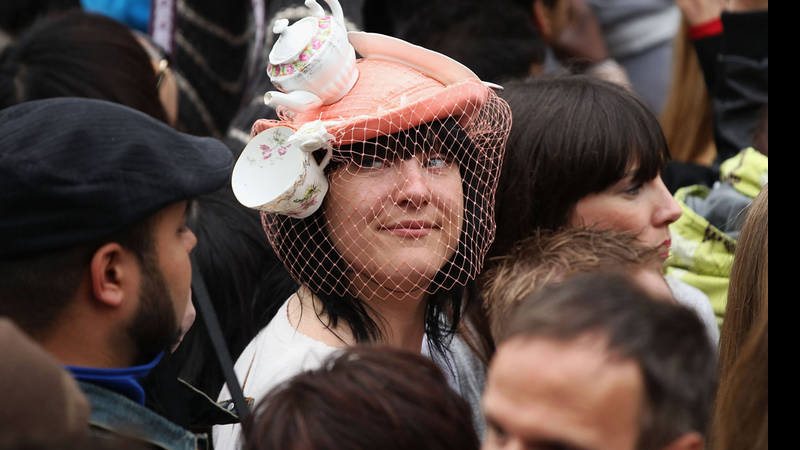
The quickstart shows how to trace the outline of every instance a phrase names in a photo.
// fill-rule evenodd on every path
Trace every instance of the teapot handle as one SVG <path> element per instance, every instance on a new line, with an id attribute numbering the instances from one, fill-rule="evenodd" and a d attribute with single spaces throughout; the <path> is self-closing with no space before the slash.
<path id="1" fill-rule="evenodd" d="M 335 20 L 343 27 L 345 27 L 343 12 L 342 8 L 337 0 L 325 0 L 329 7 Z M 314 0 L 305 0 L 305 4 L 311 11 L 314 16 L 321 17 L 324 15 L 324 9 Z"/>

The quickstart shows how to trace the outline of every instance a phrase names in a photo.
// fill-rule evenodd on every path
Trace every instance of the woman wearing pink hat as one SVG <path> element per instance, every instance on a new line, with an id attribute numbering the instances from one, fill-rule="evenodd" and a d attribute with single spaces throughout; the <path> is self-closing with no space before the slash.
<path id="1" fill-rule="evenodd" d="M 336 29 L 321 43 L 315 38 L 329 26 L 336 26 L 336 17 L 275 30 L 282 34 L 270 56 L 272 83 L 287 92 L 269 92 L 266 97 L 277 108 L 280 121 L 257 121 L 252 130 L 255 137 L 242 154 L 237 166 L 267 167 L 258 180 L 247 181 L 238 167 L 234 170 L 233 187 L 241 202 L 259 194 L 254 187 L 285 176 L 270 166 L 274 160 L 303 150 L 313 155 L 303 166 L 314 166 L 323 152 L 324 186 L 307 190 L 316 194 L 293 200 L 299 209 L 288 211 L 275 206 L 278 202 L 242 202 L 262 210 L 262 223 L 272 247 L 301 288 L 284 303 L 272 321 L 253 339 L 234 365 L 246 397 L 261 398 L 272 388 L 302 370 L 317 367 L 329 354 L 358 342 L 378 342 L 429 355 L 444 369 L 451 386 L 470 402 L 477 428 L 482 431 L 479 401 L 485 368 L 457 334 L 467 297 L 464 289 L 480 272 L 486 251 L 494 238 L 494 194 L 511 121 L 509 106 L 467 68 L 443 55 L 386 36 L 349 32 L 347 40 L 362 58 L 333 75 L 326 65 L 325 46 L 336 47 Z M 239 425 L 214 428 L 215 448 L 234 448 L 240 433 Z M 298 78 L 283 82 L 297 73 L 328 73 L 326 87 L 314 79 L 297 90 Z M 307 26 L 307 36 L 298 38 L 298 27 Z M 218 399 L 231 398 L 225 388 Z"/>

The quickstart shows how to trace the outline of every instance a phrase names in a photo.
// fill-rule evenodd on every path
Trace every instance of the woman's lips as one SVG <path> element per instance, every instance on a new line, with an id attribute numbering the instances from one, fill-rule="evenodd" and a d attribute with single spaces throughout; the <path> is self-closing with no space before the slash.
<path id="1" fill-rule="evenodd" d="M 384 231 L 398 237 L 412 239 L 418 239 L 426 236 L 440 228 L 432 222 L 415 220 L 410 220 L 408 221 L 403 221 L 384 226 L 381 227 L 381 231 Z"/>
<path id="2" fill-rule="evenodd" d="M 671 240 L 667 238 L 659 247 L 659 256 L 663 259 L 665 260 L 669 257 L 671 245 Z"/>

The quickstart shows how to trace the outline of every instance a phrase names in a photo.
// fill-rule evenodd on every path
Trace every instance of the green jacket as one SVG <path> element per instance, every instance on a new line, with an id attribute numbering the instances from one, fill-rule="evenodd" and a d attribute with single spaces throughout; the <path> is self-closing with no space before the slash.
<path id="1" fill-rule="evenodd" d="M 667 262 L 667 272 L 704 292 L 709 298 L 720 326 L 724 316 L 730 272 L 739 230 L 744 214 L 740 205 L 748 205 L 768 181 L 768 158 L 751 147 L 743 150 L 738 154 L 722 163 L 720 181 L 712 188 L 702 185 L 687 186 L 678 190 L 674 195 L 683 210 L 682 216 L 670 226 L 672 252 Z"/>

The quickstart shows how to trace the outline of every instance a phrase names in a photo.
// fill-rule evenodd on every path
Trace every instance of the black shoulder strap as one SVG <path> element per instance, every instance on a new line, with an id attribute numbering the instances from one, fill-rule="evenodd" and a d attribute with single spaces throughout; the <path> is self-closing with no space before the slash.
<path id="1" fill-rule="evenodd" d="M 231 394 L 239 419 L 243 424 L 250 413 L 250 409 L 245 400 L 241 386 L 234 371 L 232 359 L 224 339 L 214 307 L 211 303 L 207 288 L 194 258 L 192 258 L 192 288 L 202 317 L 212 342 L 216 354 L 224 375 L 228 389 Z"/>

